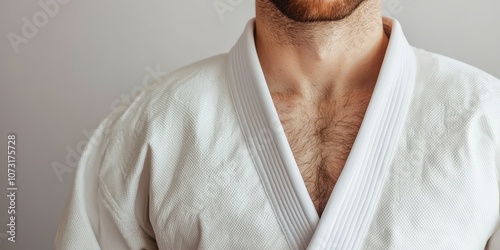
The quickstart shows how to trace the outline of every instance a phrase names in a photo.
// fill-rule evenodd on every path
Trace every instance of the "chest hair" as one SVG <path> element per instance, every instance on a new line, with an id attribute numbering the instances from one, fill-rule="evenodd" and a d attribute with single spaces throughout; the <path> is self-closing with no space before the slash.
<path id="1" fill-rule="evenodd" d="M 273 99 L 284 130 L 307 189 L 319 216 L 322 214 L 335 185 L 342 171 L 360 127 L 370 99 L 370 95 L 364 94 L 347 96 L 333 100 L 324 100 L 317 103 L 307 104 L 279 94 L 274 94 Z"/>

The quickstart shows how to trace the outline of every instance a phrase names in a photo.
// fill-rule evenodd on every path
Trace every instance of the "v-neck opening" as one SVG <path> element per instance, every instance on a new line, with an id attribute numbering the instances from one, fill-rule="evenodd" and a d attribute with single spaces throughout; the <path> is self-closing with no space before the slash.
<path id="1" fill-rule="evenodd" d="M 244 32 L 229 54 L 227 77 L 230 83 L 231 94 L 244 135 L 255 166 L 278 221 L 292 249 L 350 249 L 360 245 L 369 225 L 387 172 L 389 167 L 393 149 L 405 116 L 413 85 L 415 74 L 414 55 L 404 37 L 397 21 L 384 17 L 384 29 L 391 34 L 381 70 L 359 130 L 342 171 L 334 187 L 320 219 L 296 162 L 260 66 L 254 43 L 254 19 L 249 21 Z"/>

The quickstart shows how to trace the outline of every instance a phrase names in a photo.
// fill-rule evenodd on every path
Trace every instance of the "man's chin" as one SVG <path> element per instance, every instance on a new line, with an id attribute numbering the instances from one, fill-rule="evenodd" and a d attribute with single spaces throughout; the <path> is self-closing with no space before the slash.
<path id="1" fill-rule="evenodd" d="M 285 16 L 294 21 L 306 23 L 309 22 L 318 22 L 339 21 L 351 15 L 364 0 L 349 0 L 343 1 L 341 0 L 325 2 L 320 1 L 300 0 L 270 0 L 279 11 Z"/>

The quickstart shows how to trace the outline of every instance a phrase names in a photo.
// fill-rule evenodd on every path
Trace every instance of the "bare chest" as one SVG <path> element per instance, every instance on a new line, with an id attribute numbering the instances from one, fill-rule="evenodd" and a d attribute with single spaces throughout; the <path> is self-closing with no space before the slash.
<path id="1" fill-rule="evenodd" d="M 343 105 L 338 106 L 334 105 L 328 107 L 308 107 L 297 105 L 281 105 L 278 101 L 276 106 L 283 128 L 308 191 L 318 213 L 321 216 L 336 183 L 344 167 L 346 161 L 358 132 L 364 116 L 369 100 L 347 101 L 340 101 Z"/>

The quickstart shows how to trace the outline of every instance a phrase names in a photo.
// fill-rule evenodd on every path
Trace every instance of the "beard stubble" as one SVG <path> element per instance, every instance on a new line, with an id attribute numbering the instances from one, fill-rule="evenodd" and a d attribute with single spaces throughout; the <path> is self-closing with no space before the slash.
<path id="1" fill-rule="evenodd" d="M 341 20 L 347 17 L 356 10 L 356 8 L 365 0 L 269 0 L 282 14 L 291 19 L 298 22 L 313 22 L 336 21 Z"/>

